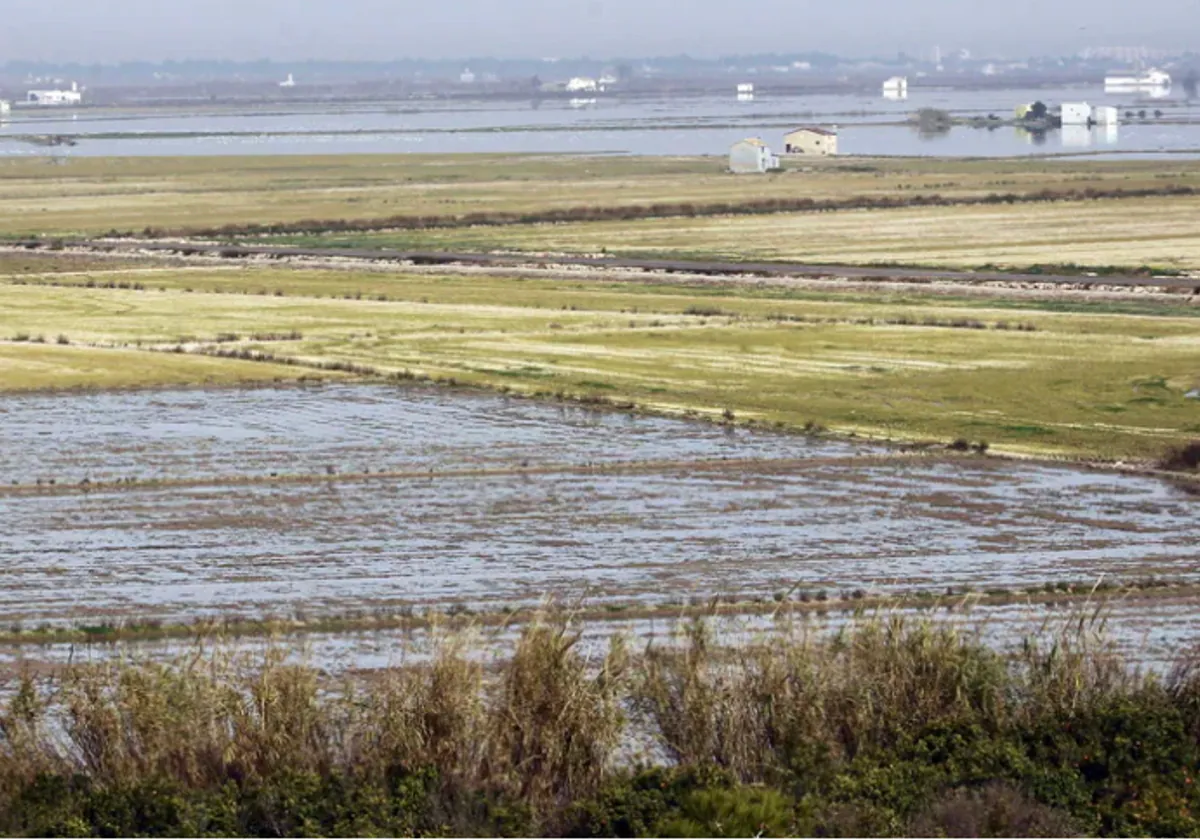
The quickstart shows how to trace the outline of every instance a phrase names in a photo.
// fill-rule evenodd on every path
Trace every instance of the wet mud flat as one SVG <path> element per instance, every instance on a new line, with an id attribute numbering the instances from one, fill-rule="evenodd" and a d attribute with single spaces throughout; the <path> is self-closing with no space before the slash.
<path id="1" fill-rule="evenodd" d="M 862 589 L 872 593 L 950 587 L 1018 587 L 1056 580 L 1166 578 L 1200 581 L 1194 526 L 1200 519 L 1200 501 L 1151 478 L 979 460 L 914 459 L 867 446 L 680 421 L 567 408 L 512 398 L 366 385 L 311 388 L 3 397 L 0 403 L 0 621 L 7 625 L 138 619 L 182 622 L 205 616 L 321 614 L 456 605 L 482 610 L 538 602 L 547 595 L 603 602 L 665 603 L 737 592 Z"/>

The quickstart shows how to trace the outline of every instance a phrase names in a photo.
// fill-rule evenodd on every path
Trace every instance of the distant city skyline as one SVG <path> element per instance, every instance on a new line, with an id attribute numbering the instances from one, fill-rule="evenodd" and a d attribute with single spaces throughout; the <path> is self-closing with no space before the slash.
<path id="1" fill-rule="evenodd" d="M 689 54 L 700 57 L 771 52 L 827 51 L 847 56 L 928 55 L 938 45 L 948 54 L 964 47 L 979 55 L 1076 54 L 1087 48 L 1132 46 L 1179 51 L 1200 48 L 1200 36 L 1192 22 L 1200 19 L 1196 0 L 1159 0 L 1149 21 L 1145 8 L 1114 0 L 1066 0 L 1053 4 L 1026 0 L 973 6 L 968 13 L 957 0 L 910 0 L 906 3 L 852 0 L 831 4 L 790 0 L 759 0 L 750 11 L 712 0 L 696 0 L 684 7 L 673 0 L 511 0 L 503 6 L 483 0 L 436 4 L 373 0 L 141 0 L 5 0 L 5 27 L 0 33 L 0 60 L 95 63 L 177 60 L 358 60 L 503 58 L 644 56 Z"/>

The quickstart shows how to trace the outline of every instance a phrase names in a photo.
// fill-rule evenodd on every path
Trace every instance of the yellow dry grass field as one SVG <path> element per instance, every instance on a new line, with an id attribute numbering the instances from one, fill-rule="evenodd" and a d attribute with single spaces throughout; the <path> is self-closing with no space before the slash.
<path id="1" fill-rule="evenodd" d="M 839 264 L 909 264 L 953 267 L 1059 265 L 1200 269 L 1200 196 L 1064 202 L 991 206 L 910 208 L 724 217 L 656 219 L 517 226 L 296 238 L 307 243 L 555 252 L 660 255 L 738 260 L 764 259 Z"/>
<path id="2" fill-rule="evenodd" d="M 0 390 L 16 391 L 141 388 L 168 385 L 242 385 L 293 382 L 301 378 L 333 378 L 339 374 L 322 372 L 318 377 L 311 371 L 288 366 L 212 358 L 192 354 L 152 353 L 122 348 L 98 348 L 60 345 L 52 338 L 49 343 L 21 342 L 0 342 Z"/>
<path id="3" fill-rule="evenodd" d="M 1200 402 L 1184 395 L 1200 383 L 1200 318 L 1183 305 L 1154 316 L 1066 310 L 1047 304 L 851 296 L 759 288 L 625 285 L 604 282 L 245 267 L 235 270 L 161 270 L 137 276 L 141 288 L 89 288 L 85 277 L 0 276 L 0 389 L 114 384 L 111 371 L 124 371 L 124 384 L 185 384 L 253 378 L 252 369 L 271 379 L 337 363 L 370 368 L 380 375 L 415 375 L 523 392 L 632 403 L 649 410 L 751 419 L 796 428 L 813 425 L 875 438 L 946 443 L 960 438 L 1016 453 L 1104 458 L 1154 458 L 1168 447 L 1200 434 Z M 255 353 L 293 366 L 192 356 L 212 351 Z M 40 356 L 87 360 L 99 374 L 71 364 L 32 366 Z"/>
<path id="4" fill-rule="evenodd" d="M 77 158 L 55 166 L 37 159 L 0 161 L 0 236 L 95 234 L 156 228 L 201 228 L 232 224 L 389 218 L 399 215 L 457 215 L 490 211 L 521 212 L 583 207 L 599 208 L 672 202 L 739 202 L 775 198 L 838 199 L 919 195 L 964 196 L 1036 192 L 1043 189 L 1139 189 L 1181 186 L 1200 188 L 1200 163 L 1192 161 L 1142 162 L 916 160 L 863 159 L 789 162 L 787 171 L 761 179 L 727 175 L 724 158 L 612 158 L 518 155 L 363 155 L 359 156 L 216 158 Z"/>

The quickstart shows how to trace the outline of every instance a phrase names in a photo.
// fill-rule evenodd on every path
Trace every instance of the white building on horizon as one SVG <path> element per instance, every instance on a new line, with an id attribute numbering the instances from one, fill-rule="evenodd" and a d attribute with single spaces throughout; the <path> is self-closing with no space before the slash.
<path id="1" fill-rule="evenodd" d="M 896 101 L 902 101 L 908 99 L 908 81 L 907 77 L 899 76 L 895 76 L 886 80 L 882 86 L 882 94 L 885 99 Z"/>
<path id="2" fill-rule="evenodd" d="M 1166 95 L 1169 91 L 1172 83 L 1171 75 L 1154 67 L 1143 72 L 1118 72 L 1105 75 L 1105 93 L 1144 93 L 1153 97 Z"/>
<path id="3" fill-rule="evenodd" d="M 588 77 L 573 77 L 566 83 L 566 90 L 569 92 L 594 92 L 603 91 L 604 87 L 596 79 Z"/>
<path id="4" fill-rule="evenodd" d="M 59 106 L 76 105 L 82 103 L 82 94 L 76 82 L 72 82 L 71 88 L 67 90 L 53 89 L 36 89 L 27 91 L 26 104 L 42 106 Z"/>

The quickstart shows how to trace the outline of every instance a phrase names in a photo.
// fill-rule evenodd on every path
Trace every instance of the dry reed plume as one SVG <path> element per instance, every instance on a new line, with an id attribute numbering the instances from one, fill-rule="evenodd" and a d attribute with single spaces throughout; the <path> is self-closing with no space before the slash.
<path id="1" fill-rule="evenodd" d="M 1085 622 L 1041 645 L 1030 642 L 1007 656 L 948 626 L 893 617 L 859 620 L 832 637 L 782 625 L 747 644 L 721 645 L 705 620 L 686 624 L 674 642 L 635 654 L 618 638 L 604 655 L 586 656 L 566 617 L 550 615 L 525 627 L 508 657 L 486 662 L 465 635 L 445 636 L 429 660 L 334 682 L 276 650 L 259 661 L 198 655 L 169 665 L 127 662 L 70 666 L 52 678 L 23 677 L 8 687 L 8 705 L 0 719 L 0 833 L 186 833 L 259 835 L 386 834 L 557 834 L 615 836 L 693 833 L 753 834 L 1040 833 L 1183 833 L 1200 829 L 1191 777 L 1200 761 L 1200 679 L 1187 663 L 1166 678 L 1138 672 L 1092 635 Z M 629 760 L 627 747 L 638 740 L 654 759 Z"/>

